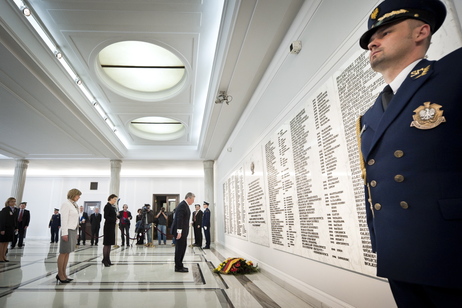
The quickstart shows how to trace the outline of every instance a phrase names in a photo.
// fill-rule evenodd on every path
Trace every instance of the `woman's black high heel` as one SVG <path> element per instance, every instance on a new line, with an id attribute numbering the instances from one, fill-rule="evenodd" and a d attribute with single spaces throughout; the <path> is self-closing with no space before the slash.
<path id="1" fill-rule="evenodd" d="M 103 260 L 102 262 L 105 267 L 110 267 L 110 265 L 107 261 Z"/>
<path id="2" fill-rule="evenodd" d="M 60 282 L 61 283 L 68 283 L 71 281 L 67 280 L 61 280 L 57 274 L 56 276 L 56 280 Z"/>

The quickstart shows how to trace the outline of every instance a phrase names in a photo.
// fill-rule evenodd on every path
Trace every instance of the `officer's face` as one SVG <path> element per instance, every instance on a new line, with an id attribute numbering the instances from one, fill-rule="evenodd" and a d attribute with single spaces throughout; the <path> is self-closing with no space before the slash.
<path id="1" fill-rule="evenodd" d="M 415 37 L 417 28 L 415 28 L 415 22 L 408 19 L 403 21 L 384 26 L 378 29 L 372 36 L 368 46 L 370 53 L 369 58 L 371 66 L 376 72 L 382 72 L 396 67 L 399 71 L 416 59 L 410 59 L 416 56 L 412 53 L 415 47 Z"/>

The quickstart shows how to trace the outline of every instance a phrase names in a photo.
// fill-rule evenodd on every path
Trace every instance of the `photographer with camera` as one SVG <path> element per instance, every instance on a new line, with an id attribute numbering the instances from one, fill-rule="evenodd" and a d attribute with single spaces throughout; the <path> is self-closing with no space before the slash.
<path id="1" fill-rule="evenodd" d="M 128 210 L 128 206 L 129 205 L 125 204 L 123 206 L 123 210 L 118 213 L 119 224 L 119 228 L 121 232 L 121 238 L 122 242 L 121 246 L 125 246 L 125 238 L 126 240 L 126 246 L 128 247 L 130 243 L 129 231 L 130 227 L 130 221 L 132 218 L 131 212 L 129 211 Z"/>
<path id="2" fill-rule="evenodd" d="M 158 214 L 155 216 L 157 220 L 158 218 L 157 228 L 158 244 L 161 245 L 161 242 L 163 239 L 164 245 L 166 245 L 166 241 L 167 223 L 167 216 L 165 213 L 165 209 L 166 208 L 162 207 Z"/>

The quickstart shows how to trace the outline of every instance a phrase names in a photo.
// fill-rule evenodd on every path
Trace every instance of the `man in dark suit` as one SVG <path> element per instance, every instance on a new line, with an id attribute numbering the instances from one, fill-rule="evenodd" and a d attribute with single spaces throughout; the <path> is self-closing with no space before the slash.
<path id="1" fill-rule="evenodd" d="M 211 243 L 210 234 L 210 221 L 211 213 L 208 207 L 209 207 L 209 203 L 205 201 L 203 202 L 204 210 L 203 219 L 202 224 L 203 222 L 204 233 L 206 240 L 206 245 L 202 248 L 205 249 L 210 249 L 210 241 Z"/>
<path id="2" fill-rule="evenodd" d="M 27 205 L 27 202 L 21 202 L 18 210 L 16 210 L 18 219 L 17 218 L 17 223 L 18 231 L 16 235 L 15 233 L 14 239 L 11 245 L 11 248 L 14 248 L 17 244 L 20 248 L 24 246 L 24 242 L 25 234 L 30 222 L 30 213 L 29 211 L 25 209 Z"/>
<path id="3" fill-rule="evenodd" d="M 444 4 L 438 0 L 385 0 L 373 11 L 369 18 L 368 31 L 364 33 L 360 40 L 361 47 L 369 50 L 371 67 L 382 75 L 394 94 L 382 94 L 360 120 L 361 160 L 365 185 L 367 218 L 373 251 L 377 253 L 377 275 L 388 278 L 395 300 L 399 307 L 460 307 L 462 300 L 462 192 L 460 188 L 462 170 L 462 49 L 457 50 L 437 61 L 424 60 L 433 33 L 437 31 L 445 19 L 446 11 Z"/>
<path id="4" fill-rule="evenodd" d="M 51 239 L 50 243 L 57 243 L 59 238 L 59 230 L 61 226 L 61 219 L 59 211 L 59 209 L 55 208 L 54 211 L 54 213 L 51 218 L 49 224 L 49 226 L 51 234 Z"/>
<path id="5" fill-rule="evenodd" d="M 192 220 L 194 233 L 195 242 L 192 246 L 201 247 L 202 243 L 202 221 L 203 213 L 200 208 L 200 204 L 196 204 L 195 207 L 195 213 L 194 211 Z"/>
<path id="6" fill-rule="evenodd" d="M 95 207 L 94 211 L 95 212 L 90 215 L 91 235 L 91 245 L 96 244 L 94 245 L 98 245 L 99 233 L 102 216 L 99 212 L 99 208 Z"/>
<path id="7" fill-rule="evenodd" d="M 194 203 L 195 195 L 189 191 L 185 196 L 185 200 L 181 201 L 177 207 L 176 207 L 173 224 L 172 225 L 172 234 L 176 237 L 175 254 L 175 272 L 188 272 L 188 268 L 183 266 L 183 260 L 185 253 L 187 245 L 187 239 L 189 231 L 189 225 L 191 214 L 189 206 Z"/>
<path id="8" fill-rule="evenodd" d="M 82 244 L 85 245 L 86 237 L 86 223 L 88 222 L 89 218 L 87 213 L 85 212 L 84 211 L 84 207 L 82 206 L 80 206 L 79 221 L 79 235 L 77 245 L 80 245 L 81 240 L 82 242 Z"/>

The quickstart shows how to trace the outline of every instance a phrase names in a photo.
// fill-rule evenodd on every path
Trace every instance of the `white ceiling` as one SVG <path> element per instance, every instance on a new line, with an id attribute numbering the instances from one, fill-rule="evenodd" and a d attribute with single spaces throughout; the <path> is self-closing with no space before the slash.
<path id="1" fill-rule="evenodd" d="M 40 164 L 59 164 L 59 160 L 96 160 L 104 160 L 107 170 L 107 159 L 158 161 L 178 160 L 191 161 L 216 159 L 221 151 L 302 4 L 303 0 L 53 0 L 31 0 L 27 3 L 39 18 L 71 65 L 116 126 L 117 134 L 111 130 L 60 65 L 55 57 L 36 34 L 12 0 L 3 0 L 0 4 L 0 154 L 10 158 L 21 158 L 44 161 Z M 112 86 L 101 78 L 96 62 L 97 53 L 108 44 L 124 40 L 136 40 L 155 43 L 172 51 L 186 63 L 188 74 L 186 86 L 166 99 L 158 100 L 153 96 L 128 93 Z M 180 120 L 187 127 L 187 133 L 181 138 L 171 141 L 155 141 L 142 139 L 130 133 L 128 126 L 131 120 L 144 116 L 164 116 Z M 230 104 L 214 104 L 218 91 L 226 91 L 234 98 Z"/>

